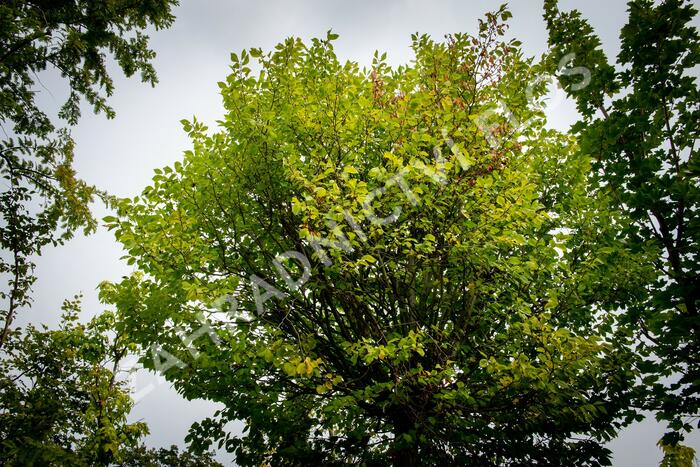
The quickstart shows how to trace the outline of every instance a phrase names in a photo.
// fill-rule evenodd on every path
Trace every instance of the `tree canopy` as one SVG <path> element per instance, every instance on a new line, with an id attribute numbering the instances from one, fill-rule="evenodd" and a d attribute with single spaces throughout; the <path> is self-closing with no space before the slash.
<path id="1" fill-rule="evenodd" d="M 678 0 L 635 0 L 628 3 L 629 19 L 620 32 L 621 49 L 614 64 L 608 60 L 593 29 L 578 11 L 561 12 L 554 1 L 547 0 L 544 6 L 553 58 L 564 51 L 576 52 L 575 65 L 591 69 L 592 85 L 583 90 L 572 90 L 570 78 L 562 76 L 561 83 L 576 103 L 582 118 L 572 129 L 578 140 L 580 152 L 591 155 L 594 190 L 610 193 L 614 200 L 614 208 L 631 221 L 617 228 L 616 236 L 629 250 L 643 253 L 648 268 L 655 272 L 637 289 L 635 300 L 622 304 L 624 312 L 618 323 L 636 336 L 637 348 L 643 360 L 638 365 L 644 376 L 644 392 L 639 404 L 671 423 L 665 441 L 676 443 L 700 413 L 700 219 L 699 150 L 696 145 L 699 136 L 700 100 L 696 78 L 700 57 L 700 37 L 692 22 L 698 13 L 690 1 Z"/>
<path id="2" fill-rule="evenodd" d="M 188 451 L 181 452 L 177 447 L 154 449 L 141 445 L 142 439 L 149 431 L 144 421 L 128 422 L 127 417 L 134 404 L 127 378 L 129 370 L 123 368 L 125 358 L 133 348 L 124 336 L 112 333 L 115 318 L 112 313 L 101 313 L 84 324 L 79 321 L 80 301 L 76 298 L 64 302 L 60 328 L 54 330 L 30 325 L 25 329 L 18 329 L 9 335 L 0 362 L 0 461 L 1 465 L 92 466 L 219 466 L 208 451 L 195 455 Z"/>
<path id="3" fill-rule="evenodd" d="M 75 126 L 80 115 L 81 99 L 110 118 L 115 114 L 106 101 L 114 89 L 107 62 L 112 58 L 128 77 L 139 72 L 142 80 L 155 85 L 157 76 L 151 63 L 156 54 L 149 48 L 146 27 L 163 28 L 172 24 L 174 0 L 132 1 L 35 0 L 29 1 L 8 0 L 0 3 L 0 124 L 4 137 L 0 142 L 0 274 L 9 287 L 0 290 L 0 320 L 0 465 L 92 466 L 97 465 L 218 465 L 209 453 L 181 452 L 176 448 L 154 450 L 139 444 L 148 430 L 144 422 L 128 423 L 127 416 L 133 405 L 129 386 L 119 378 L 120 364 L 131 345 L 113 331 L 113 315 L 102 313 L 84 325 L 78 322 L 78 300 L 65 301 L 60 329 L 30 325 L 24 329 L 12 328 L 17 312 L 31 304 L 31 287 L 36 278 L 31 257 L 47 245 L 63 243 L 82 227 L 88 234 L 98 225 L 88 209 L 96 194 L 106 200 L 108 196 L 80 179 L 72 168 L 74 143 L 63 123 Z M 51 111 L 38 104 L 36 97 L 42 84 L 39 75 L 47 70 L 59 73 L 68 86 L 70 95 L 55 119 Z"/>
<path id="4" fill-rule="evenodd" d="M 30 305 L 34 263 L 28 258 L 50 244 L 56 245 L 71 237 L 76 230 L 93 231 L 97 224 L 90 212 L 89 205 L 97 195 L 107 196 L 79 178 L 72 167 L 74 144 L 69 131 L 57 122 L 62 121 L 74 126 L 79 118 L 82 98 L 96 111 L 113 118 L 114 112 L 106 100 L 115 89 L 106 63 L 111 57 L 128 77 L 140 72 L 142 80 L 153 85 L 157 80 L 151 61 L 155 55 L 148 45 L 147 27 L 167 28 L 174 19 L 171 10 L 177 0 L 155 0 L 144 2 L 125 0 L 8 0 L 0 3 L 0 124 L 4 137 L 0 141 L 0 175 L 2 182 L 0 197 L 0 274 L 8 277 L 8 290 L 0 292 L 0 299 L 8 303 L 1 308 L 0 348 L 4 345 L 17 311 Z M 52 112 L 38 105 L 36 98 L 40 84 L 39 74 L 46 70 L 57 71 L 69 87 L 69 97 L 58 113 L 59 120 L 50 117 Z"/>
<path id="5" fill-rule="evenodd" d="M 440 42 L 423 35 L 412 36 L 414 62 L 392 69 L 378 53 L 369 69 L 338 61 L 332 46 L 335 33 L 307 44 L 291 37 L 270 52 L 255 49 L 232 55 L 232 74 L 219 85 L 227 114 L 213 133 L 196 120 L 182 122 L 194 143 L 181 162 L 157 171 L 152 184 L 140 196 L 120 202 L 117 216 L 105 219 L 140 271 L 118 284 L 102 284 L 102 299 L 117 306 L 117 328 L 145 350 L 144 364 L 163 373 L 185 397 L 210 399 L 226 406 L 215 417 L 194 425 L 189 438 L 195 447 L 205 448 L 216 442 L 235 454 L 239 465 L 367 464 L 590 465 L 606 464 L 610 454 L 604 443 L 637 415 L 630 407 L 636 373 L 630 337 L 613 326 L 613 312 L 638 297 L 630 284 L 644 284 L 651 273 L 640 252 L 625 247 L 615 232 L 629 221 L 615 209 L 615 198 L 595 188 L 591 163 L 573 138 L 546 129 L 542 105 L 544 67 L 523 56 L 517 41 L 503 40 L 509 12 L 503 8 L 481 20 L 478 35 L 454 34 Z M 232 419 L 246 422 L 242 436 L 225 430 Z"/>
<path id="6" fill-rule="evenodd" d="M 117 379 L 118 366 L 128 350 L 123 338 L 110 339 L 107 335 L 112 319 L 110 314 L 102 314 L 86 325 L 78 323 L 79 302 L 75 300 L 64 302 L 61 328 L 54 331 L 29 326 L 26 330 L 14 332 L 10 335 L 5 348 L 6 353 L 0 361 L 0 421 L 0 461 L 5 465 L 105 465 L 119 459 L 121 451 L 135 446 L 137 442 L 148 430 L 144 423 L 127 423 L 126 418 L 132 404 L 125 382 Z"/>

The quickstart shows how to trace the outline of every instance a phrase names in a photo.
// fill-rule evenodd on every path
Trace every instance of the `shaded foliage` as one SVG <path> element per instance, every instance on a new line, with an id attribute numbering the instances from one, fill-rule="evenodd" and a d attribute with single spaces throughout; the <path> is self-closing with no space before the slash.
<path id="1" fill-rule="evenodd" d="M 177 446 L 172 446 L 168 449 L 164 448 L 160 448 L 156 449 L 143 446 L 137 448 L 128 450 L 123 456 L 121 461 L 118 465 L 121 467 L 218 467 L 222 465 L 213 459 L 213 456 L 209 453 L 195 454 L 189 451 L 180 451 Z"/>
<path id="2" fill-rule="evenodd" d="M 52 331 L 31 326 L 10 334 L 0 361 L 0 464 L 9 465 L 106 465 L 118 459 L 125 448 L 136 447 L 138 440 L 148 431 L 145 423 L 127 423 L 126 418 L 132 404 L 128 389 L 124 383 L 116 379 L 119 363 L 127 351 L 127 346 L 119 336 L 112 339 L 106 336 L 113 323 L 110 313 L 98 316 L 85 325 L 78 323 L 78 301 L 65 301 L 60 329 Z"/>
<path id="3" fill-rule="evenodd" d="M 621 49 L 614 64 L 608 60 L 593 29 L 578 11 L 561 12 L 553 0 L 544 2 L 553 60 L 564 53 L 576 52 L 575 65 L 587 67 L 592 73 L 592 85 L 583 90 L 574 91 L 572 78 L 565 76 L 559 81 L 575 100 L 583 118 L 572 129 L 579 141 L 581 153 L 591 156 L 596 191 L 608 193 L 615 199 L 614 207 L 630 221 L 616 226 L 616 237 L 633 251 L 644 252 L 647 266 L 656 272 L 641 286 L 634 284 L 636 298 L 621 305 L 620 325 L 635 335 L 638 350 L 642 359 L 638 366 L 644 376 L 639 405 L 656 413 L 658 418 L 669 422 L 670 431 L 663 439 L 673 445 L 700 415 L 700 277 L 700 164 L 699 147 L 700 96 L 696 79 L 700 56 L 700 35 L 691 23 L 698 13 L 692 2 L 680 0 L 635 0 L 628 3 L 629 19 L 620 32 Z"/>

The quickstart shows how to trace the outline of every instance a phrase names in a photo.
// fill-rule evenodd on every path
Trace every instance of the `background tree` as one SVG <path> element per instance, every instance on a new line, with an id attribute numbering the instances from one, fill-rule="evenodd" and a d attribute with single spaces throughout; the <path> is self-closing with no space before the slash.
<path id="1" fill-rule="evenodd" d="M 121 337 L 107 338 L 107 331 L 112 323 L 112 316 L 108 314 L 98 316 L 85 325 L 78 323 L 79 304 L 77 300 L 64 302 L 61 326 L 58 330 L 51 331 L 30 326 L 24 331 L 13 332 L 9 337 L 0 362 L 0 462 L 4 465 L 106 465 L 118 459 L 123 448 L 133 447 L 148 430 L 144 423 L 127 423 L 126 417 L 132 405 L 128 389 L 123 381 L 117 380 L 119 364 L 128 349 Z"/>
<path id="2" fill-rule="evenodd" d="M 41 329 L 30 325 L 24 330 L 20 329 L 10 335 L 0 362 L 0 465 L 96 466 L 116 465 L 163 466 L 220 466 L 208 452 L 195 456 L 174 446 L 169 449 L 147 448 L 139 443 L 148 430 L 144 422 L 128 423 L 127 417 L 133 405 L 128 385 L 121 366 L 131 347 L 122 336 L 111 334 L 114 316 L 104 312 L 83 325 L 78 321 L 79 301 L 64 301 L 61 325 L 58 330 Z"/>
<path id="3" fill-rule="evenodd" d="M 332 48 L 333 33 L 308 45 L 290 38 L 268 54 L 256 49 L 233 56 L 233 73 L 220 85 L 227 113 L 217 133 L 209 134 L 202 123 L 182 121 L 195 146 L 175 165 L 158 171 L 140 197 L 119 203 L 119 218 L 105 218 L 140 271 L 118 284 L 102 284 L 102 299 L 117 306 L 117 329 L 147 351 L 144 364 L 165 374 L 185 398 L 204 398 L 225 404 L 215 417 L 194 425 L 189 438 L 197 449 L 216 443 L 235 453 L 239 465 L 359 464 L 596 465 L 608 463 L 609 451 L 602 446 L 634 414 L 627 411 L 634 375 L 624 334 L 616 337 L 608 313 L 630 299 L 624 284 L 646 275 L 634 253 L 620 247 L 611 229 L 626 219 L 608 210 L 608 196 L 588 190 L 589 162 L 570 139 L 545 129 L 540 99 L 546 88 L 531 60 L 524 58 L 515 43 L 501 40 L 509 13 L 503 8 L 480 23 L 479 35 L 455 34 L 440 42 L 414 35 L 415 62 L 392 70 L 377 53 L 369 71 L 337 60 Z M 231 419 L 245 421 L 244 435 L 235 436 L 224 428 Z M 257 59 L 260 74 L 252 74 L 250 57 Z"/>
<path id="4" fill-rule="evenodd" d="M 0 297 L 5 303 L 0 311 L 0 445 L 0 464 L 5 465 L 162 465 L 218 465 L 207 452 L 196 461 L 191 453 L 180 453 L 177 448 L 154 450 L 137 444 L 148 429 L 144 423 L 127 423 L 126 418 L 133 403 L 126 385 L 116 379 L 120 362 L 129 349 L 119 336 L 111 337 L 112 315 L 103 314 L 84 325 L 78 323 L 78 301 L 66 301 L 61 327 L 55 331 L 34 327 L 10 332 L 17 311 L 31 303 L 30 288 L 35 279 L 30 258 L 48 244 L 56 245 L 70 238 L 80 227 L 89 233 L 97 225 L 88 208 L 95 195 L 107 196 L 78 178 L 72 167 L 74 144 L 67 129 L 60 128 L 59 120 L 74 126 L 79 120 L 81 99 L 110 118 L 115 114 L 106 101 L 114 90 L 107 63 L 112 58 L 128 77 L 138 73 L 143 81 L 154 85 L 158 79 L 151 63 L 156 54 L 149 48 L 145 29 L 170 27 L 174 18 L 171 11 L 178 1 L 72 0 L 1 1 L 0 5 L 0 124 L 5 138 L 0 141 L 0 172 L 2 188 L 0 198 L 0 273 L 9 280 L 7 290 L 0 291 Z M 58 120 L 51 117 L 52 111 L 41 108 L 36 99 L 40 74 L 47 69 L 58 73 L 66 82 L 71 95 L 58 112 Z"/>
<path id="5" fill-rule="evenodd" d="M 664 442 L 673 444 L 681 438 L 681 431 L 691 429 L 690 421 L 700 416 L 700 209 L 700 160 L 697 147 L 700 116 L 700 97 L 696 80 L 697 67 L 700 62 L 700 37 L 691 23 L 697 12 L 691 2 L 680 0 L 635 0 L 628 3 L 629 19 L 620 32 L 621 48 L 615 64 L 608 61 L 592 28 L 578 11 L 560 12 L 556 0 L 546 0 L 545 10 L 553 61 L 564 54 L 575 52 L 575 65 L 590 68 L 592 79 L 590 86 L 577 91 L 571 77 L 561 76 L 560 82 L 577 104 L 582 120 L 572 128 L 579 140 L 581 152 L 593 158 L 592 171 L 597 192 L 608 192 L 615 200 L 615 208 L 631 221 L 616 227 L 618 239 L 634 252 L 646 252 L 648 266 L 656 272 L 639 291 L 637 299 L 621 306 L 624 311 L 619 323 L 637 336 L 636 343 L 644 361 L 638 365 L 645 376 L 641 406 L 656 412 L 659 419 L 667 420 L 672 431 L 664 437 Z"/>
<path id="6" fill-rule="evenodd" d="M 207 452 L 195 454 L 189 451 L 185 451 L 181 452 L 177 446 L 172 446 L 168 449 L 164 448 L 157 449 L 140 446 L 134 449 L 130 449 L 125 452 L 119 465 L 121 467 L 219 467 L 223 465 L 214 460 L 212 454 Z"/>
<path id="7" fill-rule="evenodd" d="M 71 125 L 77 124 L 81 97 L 98 112 L 105 112 L 109 118 L 115 115 L 105 99 L 113 93 L 113 82 L 107 70 L 107 57 L 112 57 L 128 77 L 139 72 L 143 81 L 155 84 L 156 74 L 150 62 L 156 54 L 148 48 L 148 36 L 143 33 L 147 27 L 164 28 L 173 22 L 172 8 L 177 0 L 160 0 L 137 2 L 126 0 L 8 0 L 0 3 L 0 123 L 4 136 L 0 143 L 0 174 L 3 190 L 0 195 L 0 274 L 8 277 L 8 291 L 0 292 L 0 299 L 6 302 L 1 311 L 0 348 L 4 345 L 17 310 L 31 303 L 29 290 L 34 280 L 33 265 L 28 257 L 48 244 L 57 244 L 71 237 L 77 228 L 92 231 L 96 224 L 89 211 L 89 204 L 98 192 L 77 177 L 72 167 L 73 143 L 67 130 L 60 128 L 36 102 L 38 74 L 48 69 L 57 71 L 66 80 L 70 90 L 70 96 L 58 113 L 58 117 Z"/>

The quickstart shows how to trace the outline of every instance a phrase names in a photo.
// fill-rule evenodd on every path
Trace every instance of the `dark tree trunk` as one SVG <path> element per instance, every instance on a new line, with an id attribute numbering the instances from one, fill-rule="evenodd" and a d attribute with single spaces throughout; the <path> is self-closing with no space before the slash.
<path id="1" fill-rule="evenodd" d="M 419 465 L 418 448 L 415 430 L 415 424 L 411 417 L 402 411 L 394 417 L 394 442 L 391 451 L 392 465 L 395 467 L 411 467 Z M 405 439 L 404 434 L 411 435 L 411 443 Z"/>
<path id="2" fill-rule="evenodd" d="M 411 467 L 419 465 L 418 460 L 418 453 L 417 446 L 413 445 L 410 446 L 406 445 L 401 446 L 395 446 L 392 455 L 392 465 L 395 467 Z"/>

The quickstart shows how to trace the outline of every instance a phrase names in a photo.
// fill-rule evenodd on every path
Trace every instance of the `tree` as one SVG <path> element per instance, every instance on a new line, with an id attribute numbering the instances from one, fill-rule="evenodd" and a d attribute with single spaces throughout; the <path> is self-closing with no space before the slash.
<path id="1" fill-rule="evenodd" d="M 210 453 L 196 454 L 187 451 L 181 452 L 177 446 L 172 446 L 168 449 L 163 448 L 155 449 L 141 446 L 135 449 L 132 449 L 126 452 L 123 459 L 119 465 L 122 467 L 210 467 L 221 467 L 221 464 L 214 460 Z"/>
<path id="2" fill-rule="evenodd" d="M 31 326 L 12 333 L 9 337 L 0 364 L 0 464 L 5 465 L 39 465 L 104 466 L 108 465 L 171 466 L 219 466 L 208 451 L 196 457 L 191 453 L 179 451 L 177 447 L 154 449 L 141 445 L 140 440 L 149 430 L 144 422 L 127 423 L 127 417 L 133 405 L 127 381 L 118 375 L 124 371 L 121 366 L 131 347 L 121 335 L 109 335 L 114 325 L 114 316 L 110 313 L 99 314 L 84 325 L 78 321 L 80 303 L 77 299 L 64 302 L 60 329 L 53 330 Z"/>
<path id="3" fill-rule="evenodd" d="M 106 103 L 113 90 L 113 82 L 107 70 L 107 57 L 112 57 L 127 76 L 140 72 L 142 81 L 156 84 L 156 74 L 150 62 L 156 54 L 148 48 L 148 36 L 143 32 L 149 25 L 158 29 L 170 26 L 174 18 L 170 10 L 177 0 L 156 0 L 145 2 L 122 0 L 31 0 L 7 0 L 0 4 L 0 122 L 5 138 L 0 141 L 0 175 L 4 189 L 0 195 L 0 248 L 3 252 L 0 262 L 0 274 L 8 275 L 9 291 L 0 293 L 0 298 L 8 303 L 0 312 L 3 323 L 0 332 L 0 349 L 5 344 L 17 310 L 31 304 L 30 289 L 35 279 L 32 273 L 34 265 L 28 257 L 49 244 L 57 244 L 71 237 L 81 227 L 87 232 L 93 231 L 97 223 L 90 214 L 89 205 L 97 194 L 106 196 L 78 178 L 72 166 L 74 144 L 67 130 L 59 127 L 35 101 L 39 72 L 53 68 L 68 82 L 70 96 L 57 115 L 70 125 L 76 124 L 80 115 L 81 97 L 97 111 L 113 118 L 114 112 Z"/>
<path id="4" fill-rule="evenodd" d="M 144 365 L 163 372 L 185 398 L 204 398 L 225 404 L 215 417 L 193 425 L 189 438 L 196 450 L 217 442 L 235 455 L 239 465 L 451 464 L 464 465 L 606 465 L 610 453 L 602 444 L 635 415 L 627 409 L 635 375 L 624 335 L 616 336 L 608 312 L 630 299 L 624 284 L 645 275 L 634 253 L 621 248 L 612 229 L 625 218 L 608 209 L 610 198 L 589 190 L 588 162 L 570 138 L 545 129 L 541 101 L 546 86 L 532 60 L 524 58 L 516 42 L 501 39 L 510 13 L 503 8 L 481 22 L 479 35 L 455 34 L 438 43 L 423 35 L 413 35 L 414 63 L 392 69 L 378 53 L 369 71 L 337 60 L 333 50 L 334 33 L 307 45 L 290 38 L 267 54 L 258 49 L 232 55 L 233 73 L 220 86 L 227 114 L 214 134 L 198 121 L 182 121 L 194 144 L 182 161 L 158 171 L 140 197 L 120 201 L 117 216 L 105 218 L 139 271 L 118 284 L 102 284 L 101 299 L 116 306 L 116 329 L 145 350 Z M 235 419 L 246 423 L 243 435 L 227 432 L 225 425 Z M 251 56 L 261 72 L 252 74 Z"/>
<path id="5" fill-rule="evenodd" d="M 14 332 L 10 335 L 5 348 L 6 352 L 0 360 L 0 446 L 0 462 L 4 465 L 106 465 L 119 458 L 123 449 L 134 446 L 148 430 L 144 422 L 127 423 L 126 417 L 133 404 L 124 381 L 116 380 L 120 362 L 128 350 L 126 343 L 118 336 L 112 339 L 107 337 L 107 331 L 112 325 L 112 315 L 107 313 L 94 318 L 86 325 L 78 323 L 79 302 L 75 300 L 64 302 L 61 327 L 54 331 L 29 326 L 26 330 Z"/>
<path id="6" fill-rule="evenodd" d="M 690 420 L 700 415 L 700 262 L 700 187 L 698 183 L 700 161 L 696 144 L 699 136 L 700 96 L 694 71 L 700 63 L 700 37 L 691 22 L 697 13 L 691 2 L 680 0 L 635 0 L 628 3 L 629 19 L 620 32 L 621 48 L 615 64 L 609 62 L 593 29 L 578 11 L 560 12 L 556 0 L 547 0 L 545 4 L 545 13 L 554 60 L 563 53 L 575 52 L 575 65 L 587 67 L 591 72 L 592 84 L 581 91 L 572 86 L 571 78 L 563 76 L 560 81 L 569 95 L 575 99 L 582 120 L 572 128 L 579 141 L 581 152 L 592 156 L 595 191 L 610 193 L 616 201 L 614 207 L 631 221 L 617 226 L 616 236 L 632 250 L 645 253 L 648 268 L 655 272 L 640 289 L 637 299 L 620 307 L 623 311 L 618 324 L 635 334 L 638 349 L 644 360 L 639 364 L 646 390 L 640 400 L 640 406 L 657 413 L 657 418 L 669 421 L 670 432 L 664 437 L 665 444 L 672 445 L 682 438 L 682 431 L 691 429 Z"/>

